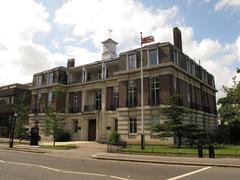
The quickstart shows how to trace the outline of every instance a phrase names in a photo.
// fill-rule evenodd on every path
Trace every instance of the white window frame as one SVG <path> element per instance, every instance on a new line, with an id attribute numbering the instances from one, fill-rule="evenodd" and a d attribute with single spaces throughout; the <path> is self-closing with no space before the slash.
<path id="1" fill-rule="evenodd" d="M 53 72 L 49 72 L 48 74 L 47 83 L 49 85 L 53 84 Z"/>
<path id="2" fill-rule="evenodd" d="M 38 87 L 42 86 L 42 75 L 37 75 L 36 82 L 36 87 Z"/>
<path id="3" fill-rule="evenodd" d="M 137 92 L 136 88 L 137 88 L 136 80 L 129 80 L 129 83 L 128 88 L 129 86 L 128 91 L 128 106 L 132 107 L 135 106 L 136 106 L 135 101 L 135 96 Z M 132 102 L 132 103 L 130 106 L 129 103 Z M 131 98 L 131 102 L 130 100 Z"/>
<path id="4" fill-rule="evenodd" d="M 127 70 L 132 70 L 137 68 L 137 66 L 136 59 L 137 61 L 136 53 L 129 53 L 131 54 L 127 54 Z M 129 68 L 129 62 L 128 64 L 129 60 L 129 56 L 134 56 L 134 67 L 130 69 Z"/>
<path id="5" fill-rule="evenodd" d="M 151 128 L 152 129 L 155 127 L 156 127 L 156 126 L 161 124 L 161 121 L 160 114 L 154 114 L 150 116 L 151 120 L 150 118 Z M 155 132 L 152 130 L 151 130 L 151 136 L 153 136 L 159 134 L 159 132 Z"/>
<path id="6" fill-rule="evenodd" d="M 129 135 L 136 135 L 137 133 L 137 119 L 134 117 L 130 117 L 129 122 Z M 135 127 L 135 123 L 136 125 L 136 130 Z M 132 129 L 130 128 L 132 127 Z M 132 123 L 132 126 L 131 125 Z"/>
<path id="7" fill-rule="evenodd" d="M 150 83 L 150 95 L 151 95 L 150 97 L 152 98 L 152 91 L 154 91 L 154 104 L 157 105 L 157 101 L 160 99 L 157 99 L 157 91 L 159 91 L 160 94 L 160 91 L 160 86 L 159 77 L 157 76 L 153 76 L 152 78 L 151 76 Z M 160 98 L 160 95 L 159 93 L 158 98 Z M 153 84 L 153 88 L 152 90 L 152 86 Z M 152 99 L 151 100 L 152 103 Z"/>
<path id="8" fill-rule="evenodd" d="M 105 63 L 103 63 L 102 66 L 101 75 L 101 79 L 106 79 L 106 76 L 107 68 Z"/>
<path id="9" fill-rule="evenodd" d="M 97 106 L 97 104 L 101 106 L 100 107 L 101 110 L 102 104 L 102 91 L 97 91 L 95 94 L 95 106 L 96 108 L 100 108 L 98 107 Z M 99 103 L 97 103 L 97 102 L 98 102 Z"/>
<path id="10" fill-rule="evenodd" d="M 119 104 L 119 91 L 118 87 L 114 87 L 113 91 L 113 95 L 114 102 L 115 104 L 113 105 L 117 108 Z"/>
<path id="11" fill-rule="evenodd" d="M 155 48 L 148 49 L 147 53 L 148 51 L 148 66 L 158 65 L 159 63 L 159 52 L 157 47 Z M 154 51 L 152 50 L 157 50 L 157 63 L 155 64 L 150 65 L 150 51 Z"/>
<path id="12" fill-rule="evenodd" d="M 78 132 L 79 121 L 77 119 L 73 119 L 72 122 L 72 132 L 75 134 L 79 133 Z"/>

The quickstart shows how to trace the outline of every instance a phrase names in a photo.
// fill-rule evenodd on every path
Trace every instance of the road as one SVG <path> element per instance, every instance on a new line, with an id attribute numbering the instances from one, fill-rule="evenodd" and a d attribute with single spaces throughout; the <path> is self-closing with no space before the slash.
<path id="1" fill-rule="evenodd" d="M 112 180 L 116 179 L 125 180 L 142 180 L 181 179 L 194 179 L 229 180 L 227 179 L 235 180 L 239 179 L 240 174 L 239 169 L 235 168 L 200 167 L 193 166 L 171 165 L 151 164 L 137 163 L 95 160 L 88 158 L 74 158 L 50 156 L 46 154 L 39 154 L 0 150 L 0 180 L 66 180 Z"/>

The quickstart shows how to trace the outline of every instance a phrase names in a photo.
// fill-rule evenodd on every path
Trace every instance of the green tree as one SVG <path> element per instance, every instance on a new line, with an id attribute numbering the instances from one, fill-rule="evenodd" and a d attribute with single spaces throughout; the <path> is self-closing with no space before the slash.
<path id="1" fill-rule="evenodd" d="M 51 105 L 47 106 L 45 110 L 46 118 L 45 120 L 44 133 L 46 136 L 50 136 L 51 135 L 53 139 L 53 146 L 55 146 L 55 143 L 61 133 L 67 133 L 67 132 L 63 130 L 64 126 L 64 120 L 58 116 L 58 112 L 62 112 L 66 110 L 65 109 L 64 107 L 59 109 L 56 104 L 60 102 L 56 101 L 59 100 L 64 97 L 65 100 L 64 94 L 65 96 L 65 90 L 61 85 L 57 85 L 54 90 L 53 95 L 55 99 L 55 107 L 54 107 Z"/>
<path id="2" fill-rule="evenodd" d="M 240 135 L 239 130 L 240 132 L 240 82 L 238 81 L 237 80 L 237 76 L 235 76 L 231 79 L 233 79 L 233 86 L 229 88 L 230 87 L 223 86 L 223 90 L 226 96 L 219 99 L 218 102 L 219 107 L 220 105 L 219 112 L 218 110 L 222 123 L 221 128 L 224 129 L 228 129 L 224 131 L 227 132 L 229 131 L 231 136 L 230 138 L 232 142 L 240 141 L 240 140 L 236 137 Z M 238 67 L 237 70 L 237 74 L 240 74 L 240 70 Z"/>
<path id="3" fill-rule="evenodd" d="M 23 93 L 20 93 L 19 97 L 16 101 L 13 107 L 13 111 L 16 113 L 17 113 L 16 125 L 15 130 L 15 135 L 17 138 L 22 134 L 25 132 L 25 126 L 29 126 L 28 115 L 30 112 L 30 107 L 29 103 L 30 99 L 30 95 L 26 92 L 21 92 Z"/>
<path id="4" fill-rule="evenodd" d="M 46 136 L 50 136 L 51 135 L 53 139 L 53 146 L 55 146 L 55 143 L 57 139 L 58 135 L 62 131 L 64 124 L 63 119 L 59 118 L 57 114 L 53 109 L 54 108 L 48 107 L 47 107 L 45 112 L 47 116 L 47 118 L 45 120 L 44 133 Z"/>
<path id="5" fill-rule="evenodd" d="M 161 111 L 165 114 L 168 119 L 168 120 L 161 124 L 156 125 L 153 129 L 154 132 L 158 132 L 157 136 L 161 138 L 171 137 L 175 137 L 177 138 L 177 142 L 176 146 L 180 148 L 182 144 L 182 138 L 185 137 L 191 140 L 198 139 L 200 139 L 204 134 L 204 132 L 195 125 L 184 122 L 184 117 L 193 112 L 191 109 L 181 106 L 178 105 L 178 98 L 177 96 L 174 96 L 170 97 L 169 102 L 166 107 L 164 107 Z"/>

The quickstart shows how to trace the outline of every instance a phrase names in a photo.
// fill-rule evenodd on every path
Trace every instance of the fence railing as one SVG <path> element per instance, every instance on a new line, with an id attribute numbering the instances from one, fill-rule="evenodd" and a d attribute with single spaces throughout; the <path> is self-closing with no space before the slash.
<path id="1" fill-rule="evenodd" d="M 145 149 L 141 150 L 141 145 L 135 144 L 128 144 L 124 146 L 108 145 L 108 152 L 119 152 L 146 153 L 164 155 L 170 155 L 189 156 L 193 156 L 198 157 L 199 155 L 199 150 L 197 145 L 195 146 L 183 146 L 180 148 L 175 147 L 177 146 L 157 145 L 145 145 Z M 204 145 L 200 148 L 202 148 L 202 156 L 205 157 L 213 157 L 214 153 L 214 157 L 218 158 L 223 157 L 235 157 L 240 158 L 240 145 L 222 145 L 216 144 L 218 145 Z"/>

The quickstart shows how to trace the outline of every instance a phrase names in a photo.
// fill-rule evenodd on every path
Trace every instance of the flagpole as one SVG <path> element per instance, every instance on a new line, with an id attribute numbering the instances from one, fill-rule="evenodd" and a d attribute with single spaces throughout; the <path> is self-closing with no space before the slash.
<path id="1" fill-rule="evenodd" d="M 145 143 L 144 128 L 144 108 L 143 93 L 143 58 L 142 43 L 143 45 L 142 38 L 142 32 L 140 32 L 141 40 L 141 149 L 144 149 L 145 147 Z"/>

